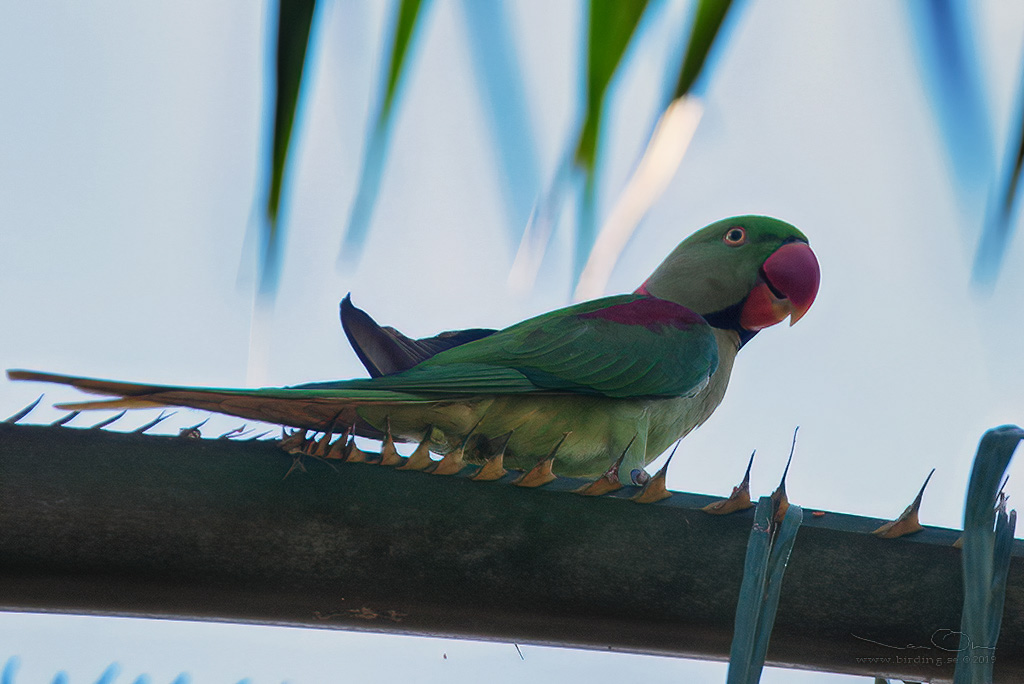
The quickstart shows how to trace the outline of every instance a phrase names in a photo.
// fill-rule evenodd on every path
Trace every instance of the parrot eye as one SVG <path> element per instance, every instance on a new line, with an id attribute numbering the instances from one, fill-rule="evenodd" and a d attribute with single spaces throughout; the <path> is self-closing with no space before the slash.
<path id="1" fill-rule="evenodd" d="M 739 246 L 745 244 L 747 240 L 747 235 L 745 229 L 741 227 L 731 227 L 726 233 L 723 238 L 723 241 L 730 246 Z"/>

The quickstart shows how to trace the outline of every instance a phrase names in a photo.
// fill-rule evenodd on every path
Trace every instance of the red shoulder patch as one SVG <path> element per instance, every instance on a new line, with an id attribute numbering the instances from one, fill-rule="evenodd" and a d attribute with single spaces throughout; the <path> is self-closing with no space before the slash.
<path id="1" fill-rule="evenodd" d="M 684 330 L 696 325 L 705 324 L 704 318 L 686 307 L 648 295 L 641 298 L 579 315 L 580 319 L 602 319 L 625 325 L 639 325 L 652 330 L 668 327 Z"/>

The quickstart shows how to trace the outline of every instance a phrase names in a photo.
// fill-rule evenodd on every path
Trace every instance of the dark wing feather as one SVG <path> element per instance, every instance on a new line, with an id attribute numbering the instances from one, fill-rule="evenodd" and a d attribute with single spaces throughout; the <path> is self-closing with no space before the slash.
<path id="1" fill-rule="evenodd" d="M 340 316 L 344 331 L 353 349 L 372 378 L 389 375 L 406 370 L 445 350 L 486 337 L 497 330 L 477 328 L 457 331 L 447 331 L 430 338 L 412 339 L 392 327 L 381 326 L 364 311 L 354 306 L 351 301 L 351 295 L 347 295 L 340 304 Z"/>

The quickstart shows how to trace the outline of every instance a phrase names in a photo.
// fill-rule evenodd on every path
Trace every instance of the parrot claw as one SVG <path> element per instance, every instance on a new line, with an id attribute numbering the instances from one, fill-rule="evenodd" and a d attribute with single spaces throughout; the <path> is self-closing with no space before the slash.
<path id="1" fill-rule="evenodd" d="M 678 440 L 670 455 L 663 466 L 654 476 L 649 478 L 639 493 L 632 497 L 632 501 L 643 504 L 654 503 L 665 499 L 671 497 L 671 493 L 667 489 L 666 482 L 667 470 L 679 446 Z"/>
<path id="2" fill-rule="evenodd" d="M 575 490 L 577 494 L 588 496 L 601 496 L 618 490 L 623 486 L 619 480 L 619 470 L 624 459 L 636 438 L 635 434 L 618 458 L 600 478 Z"/>
<path id="3" fill-rule="evenodd" d="M 547 457 L 538 462 L 531 470 L 525 473 L 512 482 L 516 486 L 532 488 L 539 487 L 549 483 L 557 479 L 553 472 L 553 466 L 555 455 L 570 433 L 566 432 L 556 444 Z"/>
<path id="4" fill-rule="evenodd" d="M 734 512 L 749 509 L 754 505 L 751 501 L 750 496 L 749 483 L 752 464 L 756 450 L 751 454 L 744 477 L 740 484 L 733 488 L 731 495 L 726 499 L 719 500 L 706 506 L 701 509 L 705 512 L 716 515 L 725 515 Z"/>
<path id="5" fill-rule="evenodd" d="M 430 458 L 430 436 L 434 427 L 428 425 L 422 440 L 407 460 L 396 468 L 400 470 L 424 471 L 433 466 L 435 462 Z"/>
<path id="6" fill-rule="evenodd" d="M 884 524 L 872 532 L 875 536 L 886 539 L 893 539 L 920 531 L 924 528 L 919 521 L 919 511 L 925 489 L 935 471 L 934 467 L 926 478 L 915 499 L 896 520 Z"/>
<path id="7" fill-rule="evenodd" d="M 391 432 L 389 419 L 385 420 L 385 437 L 381 447 L 381 456 L 380 465 L 389 466 L 398 466 L 402 464 L 405 459 L 397 452 Z"/>

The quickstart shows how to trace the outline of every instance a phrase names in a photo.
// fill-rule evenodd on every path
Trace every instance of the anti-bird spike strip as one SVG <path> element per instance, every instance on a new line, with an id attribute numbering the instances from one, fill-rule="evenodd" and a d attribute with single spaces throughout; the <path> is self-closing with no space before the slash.
<path id="1" fill-rule="evenodd" d="M 156 418 L 134 430 L 133 433 L 138 434 L 143 434 L 176 413 L 175 411 L 161 411 L 160 415 Z"/>
<path id="2" fill-rule="evenodd" d="M 93 425 L 90 429 L 95 430 L 100 430 L 112 424 L 127 414 L 127 410 L 125 409 L 111 417 L 103 420 Z"/>
<path id="3" fill-rule="evenodd" d="M 76 410 L 70 412 L 66 415 L 52 422 L 50 425 L 54 427 L 65 425 L 81 413 L 81 411 Z"/>
<path id="4" fill-rule="evenodd" d="M 919 511 L 923 498 L 924 491 L 935 471 L 934 467 L 925 480 L 913 502 L 904 510 L 898 518 L 881 526 L 871 533 L 886 540 L 896 538 L 917 532 L 923 529 L 919 521 Z"/>
<path id="5" fill-rule="evenodd" d="M 466 448 L 470 437 L 474 434 L 486 415 L 486 412 L 476 423 L 464 437 L 459 446 L 451 450 L 444 455 L 442 459 L 430 472 L 435 475 L 454 475 L 460 472 L 467 464 L 464 457 Z"/>
<path id="6" fill-rule="evenodd" d="M 536 464 L 532 469 L 512 482 L 517 486 L 531 488 L 538 487 L 551 482 L 558 478 L 553 473 L 554 458 L 559 449 L 563 444 L 570 433 L 566 432 L 555 445 L 547 456 Z"/>
<path id="7" fill-rule="evenodd" d="M 422 471 L 433 466 L 434 462 L 430 456 L 431 434 L 433 430 L 433 426 L 427 426 L 423 438 L 417 446 L 415 450 L 405 462 L 397 467 L 398 470 L 407 470 Z"/>
<path id="8" fill-rule="evenodd" d="M 790 453 L 779 485 L 775 491 L 770 495 L 775 509 L 774 522 L 781 524 L 789 507 L 789 502 L 786 490 L 786 480 L 788 473 L 794 454 L 797 435 L 799 430 L 799 425 L 794 430 Z"/>
<path id="9" fill-rule="evenodd" d="M 598 479 L 576 490 L 576 493 L 587 496 L 600 496 L 621 489 L 622 485 L 619 479 L 619 470 L 624 459 L 630 448 L 636 440 L 635 434 L 621 454 L 608 470 Z"/>
<path id="10" fill-rule="evenodd" d="M 498 440 L 503 440 L 500 447 L 495 455 L 486 460 L 484 464 L 470 479 L 474 481 L 493 481 L 498 480 L 506 476 L 509 472 L 503 467 L 504 454 L 509 440 L 513 432 L 510 432 L 498 438 Z"/>
<path id="11" fill-rule="evenodd" d="M 702 510 L 710 514 L 723 515 L 737 511 L 749 509 L 755 505 L 751 502 L 749 486 L 750 473 L 756 450 L 754 450 L 749 459 L 745 474 L 740 484 L 733 488 L 731 495 L 727 498 L 707 505 Z"/>
<path id="12" fill-rule="evenodd" d="M 644 504 L 655 503 L 671 496 L 666 485 L 667 470 L 681 442 L 677 441 L 669 457 L 659 471 L 644 484 L 640 492 L 631 499 L 635 502 Z"/>
<path id="13" fill-rule="evenodd" d="M 401 465 L 405 459 L 398 453 L 395 445 L 390 426 L 390 419 L 385 419 L 385 437 L 382 443 L 380 465 L 392 467 Z"/>
<path id="14" fill-rule="evenodd" d="M 15 424 L 26 416 L 40 403 L 44 396 L 42 393 L 36 400 L 32 402 L 24 408 L 7 418 L 4 422 L 6 423 Z"/>

